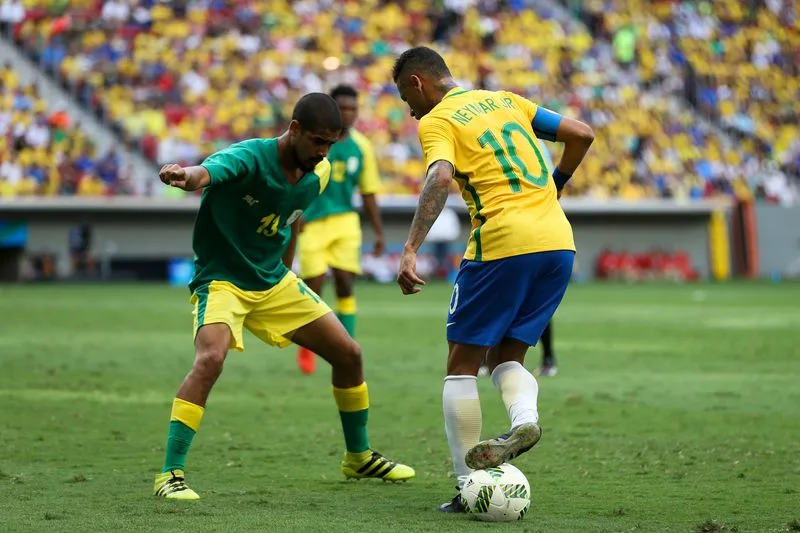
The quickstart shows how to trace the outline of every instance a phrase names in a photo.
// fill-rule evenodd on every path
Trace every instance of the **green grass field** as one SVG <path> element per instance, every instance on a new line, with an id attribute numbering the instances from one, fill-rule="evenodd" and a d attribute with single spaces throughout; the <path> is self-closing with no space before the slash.
<path id="1" fill-rule="evenodd" d="M 704 531 L 762 532 L 800 529 L 800 285 L 735 284 L 686 286 L 574 285 L 556 317 L 555 338 L 560 374 L 540 382 L 540 407 L 544 436 L 540 446 L 514 463 L 526 473 L 533 487 L 533 510 L 520 523 L 493 525 L 436 512 L 437 505 L 451 497 L 453 484 L 441 413 L 441 392 L 445 356 L 444 323 L 449 288 L 433 285 L 415 297 L 403 297 L 394 286 L 359 285 L 360 331 L 371 395 L 371 440 L 377 450 L 415 466 L 418 479 L 396 486 L 375 481 L 345 482 L 338 471 L 343 445 L 326 367 L 310 378 L 296 371 L 294 349 L 275 350 L 247 335 L 245 354 L 233 353 L 214 392 L 188 462 L 189 481 L 204 499 L 195 503 L 173 504 L 151 497 L 153 475 L 160 466 L 171 399 L 192 360 L 190 307 L 186 290 L 152 286 L 0 286 L 0 531 L 478 531 L 505 530 L 541 532 Z M 508 419 L 488 377 L 482 379 L 485 436 L 505 431 Z M 529 369 L 538 363 L 539 351 L 530 351 Z"/>

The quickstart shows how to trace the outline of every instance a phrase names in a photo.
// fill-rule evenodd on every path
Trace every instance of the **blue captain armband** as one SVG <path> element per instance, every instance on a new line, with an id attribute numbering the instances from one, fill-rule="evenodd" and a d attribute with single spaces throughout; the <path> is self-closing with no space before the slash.
<path id="1" fill-rule="evenodd" d="M 563 172 L 556 168 L 552 174 L 557 190 L 562 190 L 566 183 L 572 176 L 572 174 L 568 174 Z"/>
<path id="2" fill-rule="evenodd" d="M 532 127 L 534 132 L 538 138 L 553 142 L 556 140 L 556 133 L 560 124 L 562 117 L 561 115 L 548 109 L 540 107 L 537 110 L 532 122 Z"/>

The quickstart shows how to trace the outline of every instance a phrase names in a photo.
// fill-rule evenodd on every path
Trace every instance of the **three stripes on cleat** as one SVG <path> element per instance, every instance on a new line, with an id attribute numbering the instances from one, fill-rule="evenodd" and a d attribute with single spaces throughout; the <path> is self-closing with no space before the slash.
<path id="1" fill-rule="evenodd" d="M 387 459 L 378 453 L 373 451 L 371 459 L 358 469 L 357 473 L 363 476 L 370 477 L 378 477 L 383 478 L 396 467 L 396 463 Z"/>

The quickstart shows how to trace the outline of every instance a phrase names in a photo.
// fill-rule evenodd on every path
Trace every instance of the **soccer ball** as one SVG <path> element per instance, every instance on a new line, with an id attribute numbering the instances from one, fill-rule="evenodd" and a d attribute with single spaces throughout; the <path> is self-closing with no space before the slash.
<path id="1" fill-rule="evenodd" d="M 461 497 L 469 512 L 477 518 L 483 521 L 500 522 L 519 520 L 523 518 L 528 511 L 531 503 L 529 482 L 521 471 L 507 462 L 497 467 L 474 471 L 468 478 L 461 489 Z"/>

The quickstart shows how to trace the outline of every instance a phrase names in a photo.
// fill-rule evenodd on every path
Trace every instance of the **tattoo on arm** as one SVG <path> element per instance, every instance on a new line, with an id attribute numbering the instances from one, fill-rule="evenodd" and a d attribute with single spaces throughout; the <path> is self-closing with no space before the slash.
<path id="1" fill-rule="evenodd" d="M 454 174 L 454 168 L 450 162 L 440 160 L 431 165 L 428 171 L 424 187 L 420 195 L 417 207 L 407 241 L 406 247 L 416 252 L 423 243 L 431 227 L 444 208 L 449 192 L 449 187 Z"/>

